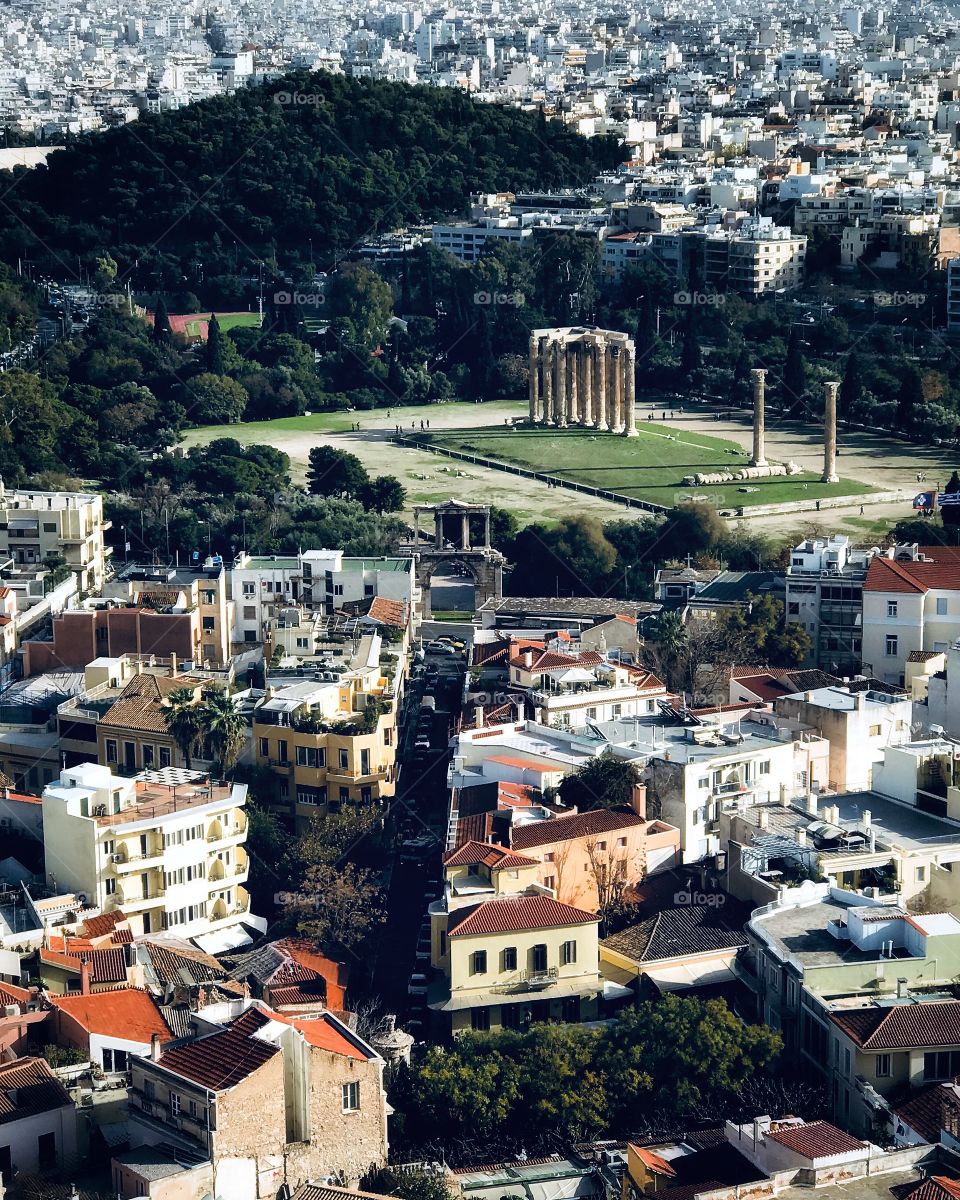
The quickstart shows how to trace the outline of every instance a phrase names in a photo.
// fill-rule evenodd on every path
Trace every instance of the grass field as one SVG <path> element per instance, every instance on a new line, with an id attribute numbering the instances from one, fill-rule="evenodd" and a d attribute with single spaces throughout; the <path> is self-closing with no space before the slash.
<path id="1" fill-rule="evenodd" d="M 705 500 L 720 509 L 863 494 L 875 489 L 850 479 L 832 485 L 821 483 L 818 474 L 805 473 L 801 475 L 695 487 L 682 485 L 684 475 L 735 470 L 748 464 L 748 455 L 735 443 L 686 430 L 640 427 L 636 439 L 575 429 L 546 431 L 496 428 L 438 431 L 425 436 L 436 445 L 551 474 L 559 478 L 613 491 L 619 494 L 670 506 L 688 499 Z"/>
<path id="2" fill-rule="evenodd" d="M 177 315 L 171 314 L 170 319 L 172 329 L 176 332 L 184 332 L 188 337 L 206 339 L 209 313 L 202 314 Z M 238 327 L 248 327 L 259 328 L 261 319 L 258 312 L 235 312 L 233 313 L 217 313 L 217 318 L 223 332 Z"/>
<path id="3" fill-rule="evenodd" d="M 245 422 L 221 426 L 209 426 L 189 431 L 184 440 L 187 445 L 202 444 L 219 437 L 233 437 L 245 444 L 271 443 L 274 437 L 315 433 L 320 434 L 348 432 L 359 422 L 362 432 L 376 431 L 391 432 L 398 423 L 408 432 L 419 431 L 419 420 L 455 419 L 458 412 L 477 413 L 478 406 L 471 403 L 450 403 L 427 407 L 399 407 L 388 416 L 387 410 L 319 412 L 264 421 Z M 517 417 L 519 409 L 516 401 L 486 402 L 482 407 L 483 414 L 495 420 L 499 415 Z M 256 314 L 235 314 L 239 316 L 256 316 Z"/>

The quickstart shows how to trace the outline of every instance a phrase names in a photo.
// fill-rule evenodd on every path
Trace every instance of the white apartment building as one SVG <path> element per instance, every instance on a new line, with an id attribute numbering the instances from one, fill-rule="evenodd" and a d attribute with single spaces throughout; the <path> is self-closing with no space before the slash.
<path id="1" fill-rule="evenodd" d="M 657 701 L 667 699 L 667 690 L 662 681 L 645 669 L 607 661 L 602 653 L 592 650 L 576 655 L 550 648 L 542 650 L 525 649 L 509 661 L 509 682 L 524 693 L 528 706 L 533 708 L 537 723 L 578 730 L 599 722 L 638 716 L 654 717 L 658 712 Z"/>
<path id="2" fill-rule="evenodd" d="M 906 557 L 899 548 L 895 559 L 877 558 L 871 562 L 863 591 L 863 667 L 885 682 L 904 685 L 908 656 L 915 651 L 946 651 L 960 636 L 960 559 L 948 549 L 936 547 L 915 548 L 911 551 L 916 557 Z"/>
<path id="3" fill-rule="evenodd" d="M 339 550 L 315 550 L 292 556 L 253 556 L 243 553 L 238 556 L 231 571 L 231 586 L 235 609 L 235 642 L 247 644 L 262 642 L 269 622 L 281 608 L 297 605 L 329 614 L 348 605 L 358 604 L 379 597 L 405 604 L 409 620 L 413 617 L 420 599 L 412 558 L 390 556 L 366 558 L 347 557 Z"/>
<path id="4" fill-rule="evenodd" d="M 811 634 L 812 644 L 806 666 L 815 666 L 842 676 L 855 675 L 860 670 L 862 654 L 862 608 L 863 586 L 870 561 L 880 552 L 879 547 L 854 548 L 846 535 L 833 535 L 825 539 L 808 539 L 793 547 L 786 575 L 785 601 L 788 619 L 802 625 Z"/>
<path id="5" fill-rule="evenodd" d="M 533 236 L 534 221 L 526 215 L 518 217 L 487 218 L 479 222 L 465 222 L 440 223 L 432 225 L 432 242 L 436 248 L 448 252 L 463 262 L 474 263 L 479 259 L 489 241 L 505 241 L 519 244 Z M 541 223 L 550 223 L 546 218 L 542 218 Z"/>
<path id="6" fill-rule="evenodd" d="M 267 923 L 251 914 L 246 888 L 248 860 L 244 846 L 248 826 L 245 784 L 216 782 L 199 773 L 175 768 L 146 772 L 132 778 L 113 775 L 108 767 L 86 762 L 62 771 L 59 779 L 45 787 L 42 798 L 43 826 L 47 883 L 54 889 L 83 895 L 88 906 L 107 912 L 121 910 L 147 934 L 169 929 L 182 937 L 203 939 L 204 949 L 228 949 L 251 941 L 244 924 L 263 931 Z"/>
<path id="7" fill-rule="evenodd" d="M 60 558 L 75 572 L 79 589 L 91 592 L 100 591 L 104 582 L 106 561 L 113 550 L 104 546 L 104 532 L 111 527 L 104 519 L 102 496 L 97 494 L 7 489 L 0 480 L 0 558 L 10 558 L 17 566 L 38 567 Z"/>

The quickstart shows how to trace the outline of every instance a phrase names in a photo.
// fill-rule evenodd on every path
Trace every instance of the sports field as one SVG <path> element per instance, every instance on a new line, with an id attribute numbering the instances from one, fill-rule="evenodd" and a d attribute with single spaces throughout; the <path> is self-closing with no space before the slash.
<path id="1" fill-rule="evenodd" d="M 435 445 L 550 474 L 569 481 L 668 506 L 690 499 L 707 501 L 719 509 L 864 494 L 875 489 L 851 479 L 825 485 L 812 471 L 793 476 L 691 487 L 682 484 L 684 476 L 741 469 L 749 463 L 749 455 L 736 443 L 683 429 L 656 426 L 653 422 L 639 425 L 636 439 L 575 429 L 545 431 L 501 428 L 446 430 L 419 435 Z"/>
<path id="2" fill-rule="evenodd" d="M 169 317 L 171 329 L 175 333 L 183 333 L 188 337 L 206 341 L 210 313 L 195 313 L 193 314 L 171 314 Z M 258 312 L 234 312 L 232 313 L 216 313 L 221 329 L 225 331 L 241 326 L 259 328 L 261 320 Z"/>

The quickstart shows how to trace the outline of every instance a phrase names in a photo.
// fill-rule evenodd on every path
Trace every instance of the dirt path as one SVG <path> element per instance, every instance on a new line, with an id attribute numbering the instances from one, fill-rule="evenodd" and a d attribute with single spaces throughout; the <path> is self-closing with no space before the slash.
<path id="1" fill-rule="evenodd" d="M 406 431 L 418 431 L 428 412 L 431 430 L 497 427 L 508 417 L 523 418 L 526 408 L 520 403 L 499 402 L 487 404 L 458 403 L 421 409 L 398 409 L 395 416 L 382 410 L 357 414 L 360 431 L 282 429 L 270 423 L 192 433 L 184 440 L 187 445 L 208 441 L 212 436 L 234 436 L 244 443 L 266 442 L 284 451 L 291 457 L 293 477 L 302 482 L 310 448 L 323 443 L 356 453 L 371 474 L 395 474 L 406 488 L 410 504 L 435 502 L 454 496 L 510 508 L 521 522 L 553 521 L 572 513 L 591 514 L 604 521 L 637 514 L 625 506 L 485 468 L 460 463 L 419 450 L 399 448 L 390 441 L 399 420 Z M 947 482 L 956 457 L 945 447 L 918 448 L 869 432 L 840 430 L 839 474 L 884 489 L 903 488 L 910 497 L 917 491 Z M 861 518 L 858 502 L 818 514 L 804 512 L 743 518 L 749 524 L 775 536 L 818 527 L 847 533 L 862 539 L 913 513 L 908 502 L 867 506 Z M 794 461 L 805 470 L 820 471 L 823 459 L 823 433 L 819 423 L 806 428 L 780 421 L 775 412 L 767 411 L 766 452 L 771 461 Z M 666 421 L 681 435 L 686 430 L 727 438 L 748 449 L 753 438 L 748 412 L 735 412 L 716 422 L 710 412 L 689 411 Z M 659 417 L 662 406 L 638 403 L 638 420 L 653 410 Z M 926 472 L 926 483 L 917 482 L 917 471 Z"/>

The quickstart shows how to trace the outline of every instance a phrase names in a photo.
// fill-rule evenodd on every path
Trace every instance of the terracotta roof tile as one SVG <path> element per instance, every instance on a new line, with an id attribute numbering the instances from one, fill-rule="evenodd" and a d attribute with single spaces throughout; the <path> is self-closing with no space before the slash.
<path id="1" fill-rule="evenodd" d="M 546 895 L 534 894 L 512 897 L 502 897 L 485 901 L 457 910 L 451 915 L 448 926 L 448 937 L 483 935 L 504 932 L 518 932 L 577 925 L 596 924 L 599 919 L 597 915 L 562 903 Z"/>
<path id="2" fill-rule="evenodd" d="M 864 592 L 887 592 L 909 594 L 920 594 L 932 589 L 941 590 L 960 590 L 960 561 L 920 562 L 912 560 L 898 561 L 882 558 L 874 558 L 870 564 L 864 585 Z"/>
<path id="3" fill-rule="evenodd" d="M 222 1030 L 183 1045 L 171 1046 L 160 1055 L 159 1064 L 162 1068 L 213 1091 L 221 1091 L 231 1088 L 257 1071 L 279 1052 L 280 1048 L 252 1036 L 271 1020 L 259 1010 L 252 1007 Z"/>
<path id="4" fill-rule="evenodd" d="M 89 961 L 91 970 L 90 977 L 92 983 L 125 983 L 127 979 L 126 954 L 122 948 L 116 948 L 84 950 L 77 954 L 72 954 L 41 948 L 39 952 L 41 962 L 65 968 L 72 971 L 80 972 L 84 960 Z"/>
<path id="5" fill-rule="evenodd" d="M 811 1160 L 859 1150 L 867 1150 L 867 1143 L 860 1141 L 824 1120 L 800 1125 L 786 1126 L 779 1129 L 771 1129 L 766 1132 L 765 1137 L 782 1145 L 798 1154 Z"/>
<path id="6" fill-rule="evenodd" d="M 0 1125 L 22 1120 L 32 1116 L 72 1105 L 71 1097 L 62 1084 L 53 1074 L 46 1062 L 37 1058 L 21 1058 L 8 1063 L 0 1064 Z"/>
<path id="7" fill-rule="evenodd" d="M 524 850 L 583 837 L 591 837 L 604 833 L 647 825 L 646 821 L 635 813 L 603 809 L 597 809 L 584 813 L 557 817 L 551 820 L 520 823 L 511 828 L 511 847 L 515 850 Z"/>
<path id="8" fill-rule="evenodd" d="M 903 1103 L 894 1108 L 897 1117 L 929 1143 L 936 1144 L 940 1139 L 945 1109 L 951 1110 L 960 1116 L 960 1100 L 953 1086 L 949 1084 L 937 1084 L 920 1090 Z"/>
<path id="9" fill-rule="evenodd" d="M 960 1046 L 960 1001 L 953 1000 L 895 1006 L 891 1008 L 868 1008 L 830 1015 L 831 1020 L 859 1046 L 868 1050 L 876 1050 Z"/>
<path id="10" fill-rule="evenodd" d="M 50 996 L 50 1003 L 74 1019 L 89 1033 L 149 1044 L 154 1033 L 158 1034 L 163 1042 L 171 1040 L 171 1031 L 150 996 L 144 991 L 133 988 L 123 988 L 84 995 Z"/>
<path id="11" fill-rule="evenodd" d="M 397 628 L 403 628 L 406 624 L 406 606 L 404 602 L 390 599 L 380 596 L 375 596 L 368 612 L 369 618 L 381 624 Z"/>
<path id="12" fill-rule="evenodd" d="M 493 868 L 510 868 L 537 865 L 538 860 L 521 854 L 513 853 L 508 849 L 486 842 L 470 840 L 445 856 L 444 866 L 470 866 L 483 865 Z"/>

